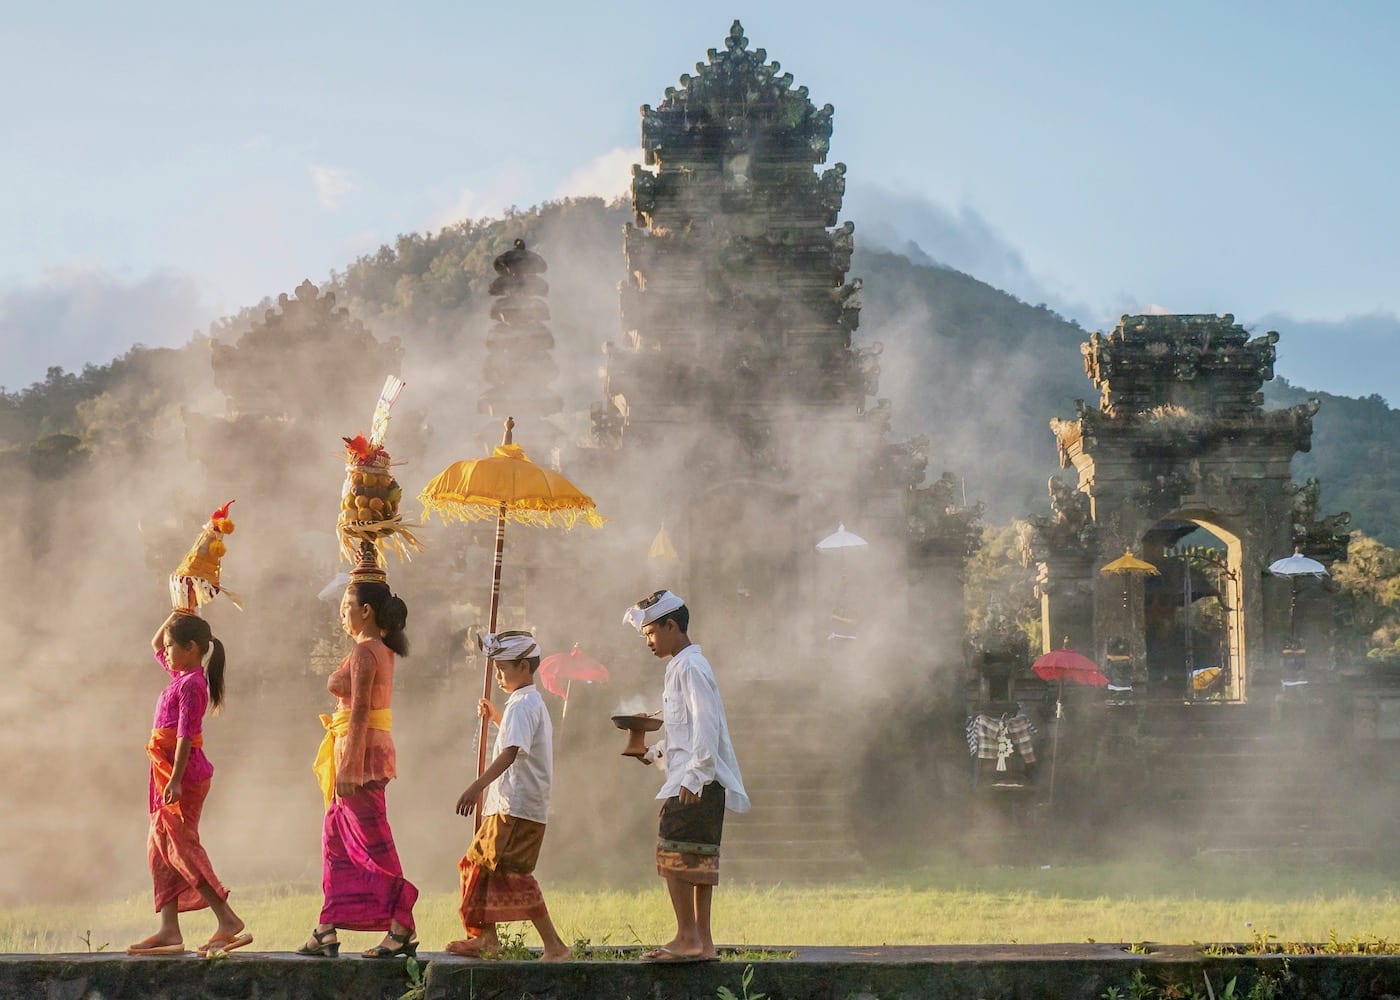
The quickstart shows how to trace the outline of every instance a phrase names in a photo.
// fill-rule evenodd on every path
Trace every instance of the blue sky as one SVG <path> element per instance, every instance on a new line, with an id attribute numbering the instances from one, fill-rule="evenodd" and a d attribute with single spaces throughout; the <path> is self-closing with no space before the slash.
<path id="1" fill-rule="evenodd" d="M 1244 323 L 1281 330 L 1279 374 L 1315 388 L 1400 401 L 1400 202 L 1394 183 L 1400 155 L 1400 6 L 1389 3 L 934 3 L 574 4 L 541 0 L 527 5 L 314 3 L 205 6 L 52 3 L 7 12 L 0 36 L 0 89 L 7 99 L 0 147 L 0 383 L 13 389 L 41 377 L 46 366 L 105 362 L 134 342 L 179 344 L 210 319 L 338 268 L 396 235 L 568 194 L 620 194 L 638 149 L 638 106 L 654 102 L 741 18 L 748 38 L 837 111 L 831 159 L 849 164 L 847 210 L 860 240 L 915 241 L 933 257 L 1101 329 L 1125 311 L 1233 312 Z"/>

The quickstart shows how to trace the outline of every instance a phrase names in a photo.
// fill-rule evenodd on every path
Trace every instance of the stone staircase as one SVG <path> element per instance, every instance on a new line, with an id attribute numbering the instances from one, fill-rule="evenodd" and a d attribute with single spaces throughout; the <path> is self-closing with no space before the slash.
<path id="1" fill-rule="evenodd" d="M 729 698 L 726 712 L 752 808 L 748 814 L 726 814 L 722 869 L 726 876 L 746 881 L 768 882 L 830 879 L 860 869 L 861 863 L 849 822 L 850 812 L 848 766 L 842 771 L 839 741 L 829 738 L 841 720 L 827 717 L 810 697 L 783 681 L 761 680 L 745 682 L 743 699 Z"/>
<path id="2" fill-rule="evenodd" d="M 1133 737 L 1136 765 L 1129 767 L 1145 781 L 1139 800 L 1161 832 L 1169 833 L 1183 851 L 1205 854 L 1327 857 L 1342 858 L 1366 853 L 1374 817 L 1363 815 L 1366 795 L 1356 782 L 1366 780 L 1355 768 L 1349 738 L 1322 704 L 1298 698 L 1293 704 L 1157 704 L 1148 707 L 1135 721 Z"/>

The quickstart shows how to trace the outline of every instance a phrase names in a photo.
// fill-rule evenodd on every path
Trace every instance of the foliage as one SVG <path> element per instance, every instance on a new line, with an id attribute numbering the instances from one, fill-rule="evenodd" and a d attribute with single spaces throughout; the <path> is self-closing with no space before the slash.
<path id="1" fill-rule="evenodd" d="M 1377 394 L 1357 399 L 1299 388 L 1280 378 L 1265 386 L 1266 407 L 1295 406 L 1311 397 L 1321 400 L 1321 408 L 1314 418 L 1311 451 L 1294 457 L 1293 472 L 1297 481 L 1316 476 L 1322 483 L 1325 509 L 1350 511 L 1354 527 L 1390 546 L 1400 546 L 1400 509 L 1393 501 L 1400 492 L 1400 410 L 1393 409 Z"/>
<path id="2" fill-rule="evenodd" d="M 105 950 L 109 945 L 105 942 L 94 949 L 91 936 L 91 930 L 87 929 L 81 937 L 83 942 L 88 953 L 101 952 Z"/>
<path id="3" fill-rule="evenodd" d="M 1011 524 L 983 526 L 981 546 L 967 562 L 965 593 L 967 612 L 967 633 L 974 636 L 991 624 L 987 618 L 994 614 L 1003 615 L 1027 636 L 1029 649 L 1040 649 L 1040 609 L 1035 590 L 1035 571 L 1022 559 L 1019 539 L 1020 525 Z"/>
<path id="4" fill-rule="evenodd" d="M 399 1000 L 421 1000 L 426 994 L 427 986 L 423 972 L 423 967 L 414 956 L 407 956 L 405 960 L 405 972 L 407 980 L 408 989 L 400 996 Z"/>
<path id="5" fill-rule="evenodd" d="M 751 964 L 745 967 L 742 979 L 741 986 L 742 994 L 736 994 L 727 987 L 719 986 L 717 993 L 718 1000 L 765 1000 L 767 994 L 760 992 L 750 992 L 750 988 L 754 974 L 754 968 Z"/>
<path id="6" fill-rule="evenodd" d="M 1242 987 L 1238 976 L 1229 978 L 1217 993 L 1208 973 L 1202 973 L 1202 983 L 1199 989 L 1192 983 L 1169 981 L 1154 984 L 1141 969 L 1134 971 L 1132 978 L 1125 988 L 1109 987 L 1103 995 L 1103 1000 L 1274 1000 L 1281 995 L 1283 984 L 1292 979 L 1286 965 L 1280 977 L 1267 973 L 1258 974 L 1246 992 L 1239 992 Z"/>
<path id="7" fill-rule="evenodd" d="M 1354 652 L 1384 663 L 1400 663 L 1400 552 L 1358 531 L 1352 533 L 1346 561 L 1332 566 L 1333 581 L 1339 589 L 1338 611 L 1341 637 L 1362 644 Z"/>
<path id="8" fill-rule="evenodd" d="M 1250 941 L 1242 945 L 1222 944 L 1209 945 L 1202 949 L 1204 953 L 1213 956 L 1240 955 L 1389 955 L 1400 954 L 1400 942 L 1373 935 L 1354 935 L 1343 939 L 1335 930 L 1330 930 L 1326 942 L 1312 942 L 1282 941 L 1276 935 L 1263 931 L 1254 932 Z"/>

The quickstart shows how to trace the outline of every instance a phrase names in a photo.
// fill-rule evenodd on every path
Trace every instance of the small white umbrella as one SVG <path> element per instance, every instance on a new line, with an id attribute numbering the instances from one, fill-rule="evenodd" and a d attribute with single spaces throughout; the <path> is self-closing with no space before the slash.
<path id="1" fill-rule="evenodd" d="M 849 551 L 868 547 L 866 540 L 845 529 L 844 523 L 839 523 L 837 531 L 827 536 L 816 544 L 817 552 L 826 553 Z M 841 560 L 842 570 L 838 600 L 844 604 L 846 586 L 844 556 Z M 834 631 L 828 636 L 828 640 L 837 639 L 854 639 L 855 636 Z M 837 617 L 847 628 L 854 623 L 851 619 L 843 618 L 833 612 L 833 617 Z"/>
<path id="2" fill-rule="evenodd" d="M 827 536 L 816 544 L 816 550 L 825 552 L 843 549 L 864 547 L 868 545 L 865 539 L 845 529 L 844 523 L 840 523 L 836 532 Z"/>
<path id="3" fill-rule="evenodd" d="M 1295 647 L 1297 643 L 1295 619 L 1298 590 L 1297 578 L 1303 576 L 1312 576 L 1318 579 L 1330 575 L 1325 566 L 1319 562 L 1303 555 L 1299 549 L 1295 549 L 1295 553 L 1291 556 L 1277 560 L 1268 567 L 1268 572 L 1272 575 L 1290 578 L 1290 644 Z"/>
<path id="4" fill-rule="evenodd" d="M 1319 578 L 1330 575 L 1327 569 L 1319 562 L 1303 555 L 1300 550 L 1295 550 L 1294 555 L 1274 561 L 1268 568 L 1269 573 L 1273 575 L 1290 577 L 1303 576 L 1313 576 Z"/>

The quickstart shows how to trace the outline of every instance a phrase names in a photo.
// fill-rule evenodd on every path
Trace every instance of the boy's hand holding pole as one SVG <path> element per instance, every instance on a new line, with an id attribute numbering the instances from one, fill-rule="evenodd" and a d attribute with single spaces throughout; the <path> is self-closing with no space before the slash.
<path id="1" fill-rule="evenodd" d="M 478 704 L 478 716 L 487 720 L 493 724 L 499 724 L 503 717 L 503 711 L 495 705 L 489 699 L 481 698 Z"/>

